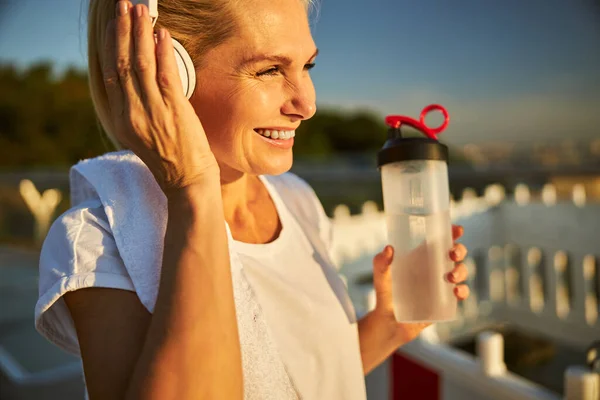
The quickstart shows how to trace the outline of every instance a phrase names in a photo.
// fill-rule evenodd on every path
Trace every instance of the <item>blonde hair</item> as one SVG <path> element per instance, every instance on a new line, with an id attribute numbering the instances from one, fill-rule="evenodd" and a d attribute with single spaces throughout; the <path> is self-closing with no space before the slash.
<path id="1" fill-rule="evenodd" d="M 236 26 L 234 17 L 233 2 L 221 0 L 158 0 L 158 7 L 159 17 L 154 29 L 167 28 L 172 37 L 180 42 L 190 55 L 197 69 L 202 65 L 203 55 L 209 50 L 217 46 L 235 34 Z M 88 30 L 87 34 L 88 44 L 89 89 L 96 113 L 101 125 L 109 139 L 118 150 L 124 148 L 115 138 L 102 71 L 102 55 L 106 28 L 109 21 L 115 17 L 116 0 L 90 0 L 88 15 Z M 306 6 L 307 10 L 316 3 L 312 0 L 301 0 Z"/>

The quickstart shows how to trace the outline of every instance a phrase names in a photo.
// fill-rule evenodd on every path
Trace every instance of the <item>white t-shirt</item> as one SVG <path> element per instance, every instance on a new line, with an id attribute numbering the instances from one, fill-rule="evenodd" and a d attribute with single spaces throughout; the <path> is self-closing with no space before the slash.
<path id="1" fill-rule="evenodd" d="M 338 277 L 326 257 L 313 250 L 309 236 L 326 237 L 327 219 L 318 200 L 308 185 L 297 177 L 289 173 L 278 177 L 261 177 L 275 204 L 282 224 L 282 231 L 277 239 L 267 244 L 249 244 L 233 240 L 228 229 L 232 269 L 237 263 L 244 275 L 233 274 L 235 293 L 241 292 L 239 281 L 244 279 L 248 281 L 261 309 L 252 316 L 240 316 L 241 305 L 246 299 L 236 293 L 236 304 L 244 364 L 245 398 L 250 399 L 326 399 L 363 400 L 366 396 L 355 315 L 348 314 L 346 293 L 340 295 Z M 86 200 L 76 204 L 54 222 L 44 243 L 40 259 L 40 296 L 36 306 L 35 321 L 39 332 L 60 347 L 74 354 L 79 354 L 79 347 L 73 322 L 62 297 L 66 292 L 87 287 L 106 287 L 134 291 L 142 298 L 148 298 L 148 290 L 155 297 L 158 284 L 156 274 L 146 274 L 153 282 L 140 282 L 128 268 L 112 233 L 110 220 L 107 216 L 107 203 L 91 196 Z M 242 318 L 262 318 L 262 313 L 294 392 L 281 390 L 277 395 L 268 391 L 269 368 L 251 361 L 257 352 L 268 351 L 267 346 L 248 345 L 245 332 L 249 324 Z M 290 207 L 296 207 L 293 203 L 282 200 L 277 182 L 283 182 L 285 190 L 298 191 L 300 199 L 308 199 L 318 205 L 320 217 L 314 232 L 306 232 L 306 222 L 297 222 L 298 211 L 290 212 Z M 154 307 L 146 305 L 151 313 Z"/>

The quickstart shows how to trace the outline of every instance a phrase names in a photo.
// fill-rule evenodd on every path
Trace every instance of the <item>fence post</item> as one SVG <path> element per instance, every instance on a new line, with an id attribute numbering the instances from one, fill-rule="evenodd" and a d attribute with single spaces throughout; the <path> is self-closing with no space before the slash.
<path id="1" fill-rule="evenodd" d="M 480 365 L 484 374 L 488 376 L 498 376 L 503 375 L 506 371 L 506 366 L 504 362 L 504 343 L 503 336 L 499 333 L 488 331 L 479 334 L 477 338 L 477 354 Z"/>
<path id="2" fill-rule="evenodd" d="M 524 206 L 528 204 L 529 204 L 531 196 L 529 188 L 527 185 L 520 183 L 515 187 L 514 194 L 514 198 L 516 202 L 519 206 Z"/>
<path id="3" fill-rule="evenodd" d="M 19 189 L 21 195 L 29 209 L 33 215 L 35 220 L 35 239 L 39 245 L 44 239 L 50 226 L 51 218 L 56 208 L 59 204 L 62 198 L 61 192 L 57 189 L 48 189 L 41 195 L 31 180 L 25 179 L 20 182 Z"/>
<path id="4" fill-rule="evenodd" d="M 572 366 L 567 368 L 564 378 L 565 395 L 563 400 L 596 400 L 600 398 L 600 375 L 591 371 L 585 367 L 579 366 Z"/>
<path id="5" fill-rule="evenodd" d="M 574 204 L 578 207 L 584 207 L 586 203 L 586 190 L 584 185 L 580 183 L 573 185 L 572 192 L 572 200 Z"/>

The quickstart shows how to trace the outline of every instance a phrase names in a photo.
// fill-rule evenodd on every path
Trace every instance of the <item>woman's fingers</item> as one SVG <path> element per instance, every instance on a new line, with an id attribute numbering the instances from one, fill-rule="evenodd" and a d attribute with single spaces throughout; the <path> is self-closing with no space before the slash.
<path id="1" fill-rule="evenodd" d="M 467 247 L 460 243 L 456 243 L 453 248 L 450 252 L 450 256 L 451 260 L 455 262 L 459 262 L 463 261 L 466 257 L 468 253 Z"/>
<path id="2" fill-rule="evenodd" d="M 463 282 L 467 279 L 468 275 L 468 270 L 465 265 L 465 264 L 460 263 L 462 264 L 457 264 L 453 270 L 449 273 L 448 274 L 448 281 L 452 283 L 459 283 Z"/>
<path id="3" fill-rule="evenodd" d="M 454 293 L 458 300 L 464 300 L 468 298 L 470 294 L 470 290 L 468 286 L 463 284 L 459 285 L 454 288 Z"/>
<path id="4" fill-rule="evenodd" d="M 392 303 L 392 286 L 390 265 L 393 259 L 393 247 L 388 245 L 379 253 L 373 258 L 373 282 L 376 295 L 377 307 L 391 307 Z"/>
<path id="5" fill-rule="evenodd" d="M 103 78 L 108 100 L 108 105 L 114 121 L 121 117 L 124 111 L 123 102 L 123 92 L 120 85 L 119 78 L 116 68 L 116 43 L 115 20 L 112 19 L 107 26 L 104 42 L 104 56 L 102 59 L 103 63 L 102 68 Z"/>
<path id="6" fill-rule="evenodd" d="M 180 104 L 185 98 L 176 60 L 173 46 L 170 34 L 166 29 L 160 29 L 158 33 L 158 39 L 156 47 L 157 71 L 157 80 L 159 89 L 163 96 L 165 103 L 170 104 Z"/>
<path id="7" fill-rule="evenodd" d="M 142 98 L 147 108 L 152 106 L 152 104 L 163 104 L 162 97 L 157 85 L 156 74 L 156 57 L 152 23 L 149 14 L 148 9 L 145 5 L 139 4 L 130 10 L 133 14 L 134 50 L 134 67 L 141 89 Z"/>
<path id="8" fill-rule="evenodd" d="M 131 31 L 132 27 L 131 18 L 132 7 L 130 2 L 126 1 L 118 1 L 117 6 L 116 31 L 116 68 L 124 95 L 124 103 L 129 106 L 129 111 L 140 106 L 140 101 L 139 86 L 133 69 L 134 47 L 131 37 Z"/>
<path id="9" fill-rule="evenodd" d="M 393 250 L 392 246 L 388 245 L 379 253 L 375 255 L 373 262 L 374 268 L 376 268 L 377 272 L 382 273 L 387 271 L 390 265 L 393 258 Z"/>
<path id="10" fill-rule="evenodd" d="M 452 233 L 453 241 L 455 241 L 459 239 L 464 233 L 464 229 L 462 226 L 458 225 L 452 225 Z"/>

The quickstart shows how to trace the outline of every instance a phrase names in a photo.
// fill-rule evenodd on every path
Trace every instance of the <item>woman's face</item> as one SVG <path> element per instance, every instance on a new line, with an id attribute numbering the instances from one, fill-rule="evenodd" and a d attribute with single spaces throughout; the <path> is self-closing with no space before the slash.
<path id="1" fill-rule="evenodd" d="M 294 139 L 273 139 L 273 131 L 277 131 L 277 137 L 285 130 L 288 136 L 298 127 L 302 120 L 311 118 L 316 111 L 314 86 L 308 71 L 314 61 L 317 51 L 310 30 L 307 16 L 303 3 L 299 0 L 252 0 L 239 3 L 237 11 L 239 30 L 235 36 L 206 54 L 204 64 L 197 72 L 197 82 L 194 94 L 190 100 L 203 125 L 213 152 L 220 165 L 223 179 L 234 179 L 242 173 L 277 175 L 289 170 L 292 164 L 292 146 Z"/>

